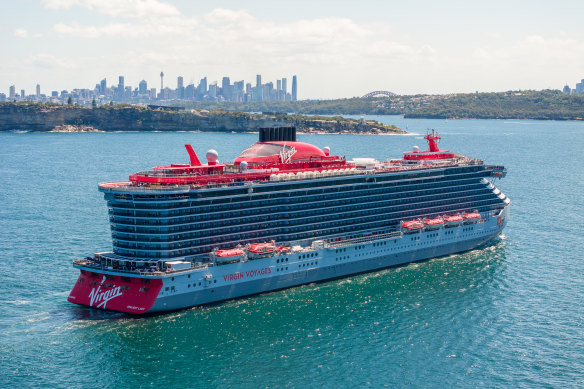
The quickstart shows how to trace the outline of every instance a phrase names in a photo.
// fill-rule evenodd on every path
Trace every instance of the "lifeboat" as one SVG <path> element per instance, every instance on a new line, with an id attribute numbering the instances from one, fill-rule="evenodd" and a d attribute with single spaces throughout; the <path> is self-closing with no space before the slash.
<path id="1" fill-rule="evenodd" d="M 444 218 L 443 219 L 446 227 L 454 227 L 459 225 L 463 222 L 463 218 L 459 215 L 454 215 L 450 216 L 444 216 Z"/>
<path id="2" fill-rule="evenodd" d="M 464 221 L 466 224 L 470 224 L 478 222 L 481 218 L 481 217 L 480 213 L 476 212 L 472 212 L 470 213 L 464 213 L 463 216 Z"/>
<path id="3" fill-rule="evenodd" d="M 441 228 L 444 224 L 444 222 L 442 218 L 438 217 L 439 218 L 425 219 L 424 220 L 424 225 L 427 230 L 435 230 Z"/>
<path id="4" fill-rule="evenodd" d="M 229 263 L 242 260 L 245 258 L 245 254 L 244 250 L 237 248 L 233 248 L 235 249 L 216 250 L 214 254 L 215 255 L 215 259 L 217 263 Z"/>
<path id="5" fill-rule="evenodd" d="M 419 220 L 412 220 L 410 221 L 402 221 L 401 223 L 401 227 L 404 233 L 411 233 L 419 231 L 423 229 L 424 227 L 424 223 Z"/>
<path id="6" fill-rule="evenodd" d="M 273 243 L 257 243 L 248 245 L 247 250 L 248 258 L 252 259 L 256 259 L 261 258 L 272 256 L 278 251 L 278 247 Z"/>

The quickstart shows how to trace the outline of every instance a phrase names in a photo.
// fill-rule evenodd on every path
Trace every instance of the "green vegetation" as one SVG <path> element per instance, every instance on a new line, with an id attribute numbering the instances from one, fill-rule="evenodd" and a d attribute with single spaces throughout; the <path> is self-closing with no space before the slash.
<path id="1" fill-rule="evenodd" d="M 288 102 L 255 102 L 245 103 L 223 102 L 191 102 L 186 105 L 187 108 L 236 110 L 250 112 L 292 112 L 300 114 L 339 115 L 358 115 L 362 114 L 379 115 L 403 115 L 409 118 L 469 118 L 492 119 L 534 119 L 579 120 L 584 119 L 584 95 L 566 95 L 557 90 L 545 90 L 541 91 L 511 91 L 495 93 L 486 93 L 400 96 L 362 99 L 358 98 L 331 100 L 311 100 Z"/>
<path id="2" fill-rule="evenodd" d="M 401 114 L 402 111 L 376 106 L 376 99 L 347 98 L 349 99 L 324 100 L 282 101 L 248 102 L 244 103 L 228 102 L 198 101 L 176 104 L 178 106 L 184 106 L 188 109 L 194 108 L 211 110 L 222 109 L 229 111 L 262 112 L 277 113 L 286 113 L 309 114 L 331 115 L 344 114 L 354 115 L 365 114 Z"/>
<path id="3" fill-rule="evenodd" d="M 568 95 L 552 90 L 543 91 L 513 91 L 498 93 L 457 94 L 447 98 L 434 100 L 416 110 L 405 113 L 405 117 L 414 118 L 465 118 L 488 119 L 530 119 L 553 120 L 584 120 L 584 95 Z"/>

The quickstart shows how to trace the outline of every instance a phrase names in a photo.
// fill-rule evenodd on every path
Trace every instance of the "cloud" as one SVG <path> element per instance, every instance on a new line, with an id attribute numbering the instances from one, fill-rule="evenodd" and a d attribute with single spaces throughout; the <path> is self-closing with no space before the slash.
<path id="1" fill-rule="evenodd" d="M 144 37 L 166 39 L 173 39 L 171 44 L 166 44 L 157 51 L 175 55 L 179 48 L 190 55 L 194 52 L 205 52 L 205 57 L 220 58 L 224 61 L 237 63 L 251 57 L 260 59 L 264 63 L 294 63 L 299 61 L 312 64 L 340 64 L 348 60 L 355 61 L 362 57 L 392 60 L 435 56 L 435 50 L 429 46 L 413 47 L 394 41 L 390 26 L 383 24 L 359 24 L 347 18 L 324 18 L 299 20 L 287 23 L 277 23 L 257 19 L 245 10 L 233 10 L 217 8 L 199 18 L 179 15 L 167 16 L 159 15 L 130 23 L 111 23 L 97 26 L 61 23 L 54 25 L 53 30 L 59 34 L 90 38 L 112 37 L 125 38 L 135 38 Z"/>
<path id="2" fill-rule="evenodd" d="M 71 63 L 66 60 L 58 58 L 54 56 L 49 54 L 41 53 L 29 57 L 25 62 L 28 65 L 38 68 L 42 69 L 67 68 L 73 68 L 74 64 Z"/>
<path id="3" fill-rule="evenodd" d="M 14 36 L 21 38 L 27 38 L 29 35 L 27 30 L 26 29 L 18 28 L 16 29 L 14 29 Z"/>
<path id="4" fill-rule="evenodd" d="M 156 0 L 42 0 L 42 4 L 47 8 L 56 10 L 63 9 L 69 9 L 73 7 L 82 7 L 98 13 L 118 18 L 136 18 L 153 17 L 176 16 L 181 14 L 174 5 Z"/>

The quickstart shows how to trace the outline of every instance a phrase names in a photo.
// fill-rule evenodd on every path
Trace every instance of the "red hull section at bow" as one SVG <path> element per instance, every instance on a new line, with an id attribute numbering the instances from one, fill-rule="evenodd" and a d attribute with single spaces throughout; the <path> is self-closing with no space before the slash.
<path id="1" fill-rule="evenodd" d="M 104 274 L 82 271 L 75 285 L 68 298 L 69 302 L 75 303 L 80 305 L 135 314 L 142 314 L 148 311 L 153 305 L 163 285 L 162 279 L 147 279 L 116 276 L 109 276 L 110 280 Z"/>

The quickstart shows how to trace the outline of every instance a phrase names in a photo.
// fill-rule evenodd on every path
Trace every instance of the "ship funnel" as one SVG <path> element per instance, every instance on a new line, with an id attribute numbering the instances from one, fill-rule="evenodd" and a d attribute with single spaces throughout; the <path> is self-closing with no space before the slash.
<path id="1" fill-rule="evenodd" d="M 195 152 L 193 148 L 190 144 L 186 144 L 185 147 L 186 148 L 189 155 L 190 161 L 190 165 L 193 166 L 200 166 L 202 165 Z"/>
<path id="2" fill-rule="evenodd" d="M 280 141 L 296 141 L 296 127 L 268 127 L 264 128 L 259 128 L 259 142 Z"/>

